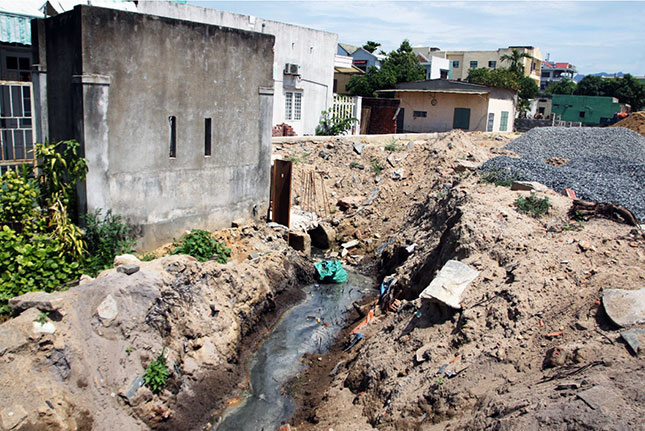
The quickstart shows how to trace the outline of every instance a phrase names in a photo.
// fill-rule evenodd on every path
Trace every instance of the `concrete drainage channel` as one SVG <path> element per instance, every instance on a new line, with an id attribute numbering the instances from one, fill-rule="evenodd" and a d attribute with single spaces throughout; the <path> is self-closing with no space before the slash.
<path id="1" fill-rule="evenodd" d="M 375 284 L 374 279 L 351 272 L 347 282 L 342 284 L 313 284 L 305 287 L 306 299 L 285 312 L 268 336 L 260 344 L 248 363 L 249 385 L 239 396 L 228 402 L 231 406 L 213 418 L 211 431 L 252 431 L 264 429 L 269 430 L 276 429 L 294 413 L 296 407 L 294 402 L 284 390 L 289 380 L 305 367 L 300 360 L 307 353 L 324 353 L 345 323 L 346 314 L 352 303 L 372 291 Z"/>

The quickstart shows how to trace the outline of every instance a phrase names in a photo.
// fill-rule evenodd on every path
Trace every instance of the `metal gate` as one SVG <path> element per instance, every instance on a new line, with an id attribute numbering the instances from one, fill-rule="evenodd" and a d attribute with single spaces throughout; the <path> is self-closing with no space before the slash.
<path id="1" fill-rule="evenodd" d="M 35 165 L 33 121 L 33 91 L 31 82 L 5 81 L 0 81 L 0 173 L 4 174 L 8 169 L 19 170 L 21 166 L 26 164 Z"/>

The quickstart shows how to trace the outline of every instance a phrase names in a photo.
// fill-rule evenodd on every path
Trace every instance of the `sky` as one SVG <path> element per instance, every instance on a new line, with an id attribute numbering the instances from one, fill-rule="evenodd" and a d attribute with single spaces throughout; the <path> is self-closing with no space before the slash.
<path id="1" fill-rule="evenodd" d="M 248 15 L 338 33 L 340 42 L 361 46 L 368 40 L 379 42 L 386 51 L 396 49 L 405 38 L 414 46 L 434 46 L 446 50 L 493 50 L 511 45 L 536 46 L 552 61 L 573 63 L 581 74 L 622 72 L 645 77 L 645 1 L 551 1 L 547 0 L 503 1 L 359 1 L 345 0 L 310 1 L 198 1 L 188 0 L 190 4 Z"/>

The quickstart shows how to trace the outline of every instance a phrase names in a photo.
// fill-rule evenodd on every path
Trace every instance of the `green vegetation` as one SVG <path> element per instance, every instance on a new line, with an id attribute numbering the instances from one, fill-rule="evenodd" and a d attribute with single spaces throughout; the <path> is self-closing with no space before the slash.
<path id="1" fill-rule="evenodd" d="M 550 84 L 545 90 L 546 94 L 550 95 L 555 94 L 573 94 L 576 88 L 576 82 L 568 78 L 564 78 L 560 81 L 555 81 Z"/>
<path id="2" fill-rule="evenodd" d="M 384 167 L 375 159 L 372 159 L 371 162 L 371 168 L 372 172 L 376 175 L 379 175 L 382 171 Z"/>
<path id="3" fill-rule="evenodd" d="M 372 53 L 382 44 L 372 41 L 367 41 L 366 44 L 363 45 L 362 48 L 371 53 Z"/>
<path id="4" fill-rule="evenodd" d="M 304 152 L 297 156 L 287 156 L 286 155 L 285 160 L 290 161 L 295 164 L 298 163 L 305 162 L 306 160 L 311 154 L 310 152 Z"/>
<path id="5" fill-rule="evenodd" d="M 494 184 L 497 186 L 510 187 L 513 181 L 517 180 L 518 178 L 508 173 L 503 172 L 499 170 L 493 170 L 491 171 L 479 171 L 480 179 L 481 183 Z"/>
<path id="6" fill-rule="evenodd" d="M 412 47 L 408 40 L 404 40 L 398 49 L 389 53 L 387 57 L 383 60 L 380 69 L 373 66 L 369 67 L 364 75 L 356 75 L 351 78 L 347 86 L 351 94 L 366 97 L 373 97 L 375 91 L 394 87 L 396 83 L 424 80 L 426 75 L 425 69 L 419 62 L 418 58 L 412 51 Z"/>
<path id="7" fill-rule="evenodd" d="M 562 228 L 563 231 L 580 231 L 584 229 L 584 225 L 582 221 L 582 220 L 573 221 L 573 219 L 571 222 L 567 222 Z"/>
<path id="8" fill-rule="evenodd" d="M 214 239 L 211 233 L 205 230 L 193 229 L 191 232 L 185 235 L 178 241 L 174 240 L 175 249 L 171 254 L 186 254 L 195 257 L 198 261 L 203 262 L 213 258 L 219 263 L 226 263 L 230 257 L 231 249 L 227 247 L 222 243 Z"/>
<path id="9" fill-rule="evenodd" d="M 147 368 L 143 377 L 146 386 L 154 393 L 159 392 L 166 384 L 166 380 L 169 375 L 169 371 L 167 366 L 167 362 L 165 356 L 165 346 L 155 360 L 151 361 Z"/>
<path id="10" fill-rule="evenodd" d="M 147 252 L 149 253 L 145 253 L 140 257 L 138 258 L 142 261 L 151 261 L 157 258 L 157 257 L 156 253 L 152 252 Z"/>
<path id="11" fill-rule="evenodd" d="M 130 346 L 126 348 L 125 351 L 128 356 L 133 352 L 133 348 L 134 347 Z"/>
<path id="12" fill-rule="evenodd" d="M 551 205 L 548 197 L 538 198 L 535 192 L 531 192 L 531 194 L 527 197 L 520 196 L 516 199 L 515 204 L 517 209 L 522 212 L 529 214 L 536 218 L 548 213 L 548 211 Z"/>
<path id="13" fill-rule="evenodd" d="M 114 257 L 120 254 L 131 252 L 135 242 L 131 233 L 131 229 L 127 225 L 123 223 L 120 216 L 112 214 L 111 210 L 107 211 L 104 217 L 101 216 L 101 208 L 94 213 L 85 215 L 83 218 L 85 225 L 83 238 L 86 243 L 89 255 L 84 264 L 84 272 L 94 277 L 103 270 L 112 267 Z"/>
<path id="14" fill-rule="evenodd" d="M 315 135 L 326 136 L 335 136 L 343 134 L 351 129 L 354 123 L 358 122 L 358 119 L 354 118 L 342 118 L 335 115 L 329 111 L 321 111 L 321 118 L 319 124 L 315 130 Z"/>
<path id="15" fill-rule="evenodd" d="M 34 320 L 34 322 L 36 322 L 42 325 L 43 325 L 49 321 L 49 313 L 45 312 L 40 312 Z"/>
<path id="16" fill-rule="evenodd" d="M 402 146 L 400 146 L 397 142 L 395 138 L 392 138 L 390 142 L 387 144 L 386 144 L 384 148 L 386 151 L 393 152 L 402 150 Z"/>
<path id="17" fill-rule="evenodd" d="M 360 163 L 356 161 L 352 161 L 349 166 L 351 168 L 356 168 L 361 165 L 360 164 Z"/>

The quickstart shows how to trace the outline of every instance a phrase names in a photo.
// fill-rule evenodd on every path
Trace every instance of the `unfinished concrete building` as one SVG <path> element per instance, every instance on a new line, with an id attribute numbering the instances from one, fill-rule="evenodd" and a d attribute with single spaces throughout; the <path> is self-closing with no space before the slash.
<path id="1" fill-rule="evenodd" d="M 77 139 L 89 164 L 87 179 L 79 191 L 82 211 L 92 212 L 99 208 L 112 210 L 140 229 L 142 248 L 155 247 L 192 228 L 215 229 L 230 225 L 232 220 L 265 214 L 269 199 L 271 136 L 271 116 L 273 104 L 273 82 L 272 67 L 274 36 L 207 24 L 86 6 L 77 6 L 74 10 L 47 19 L 32 21 L 34 60 L 42 71 L 36 91 L 41 118 L 50 141 Z"/>

